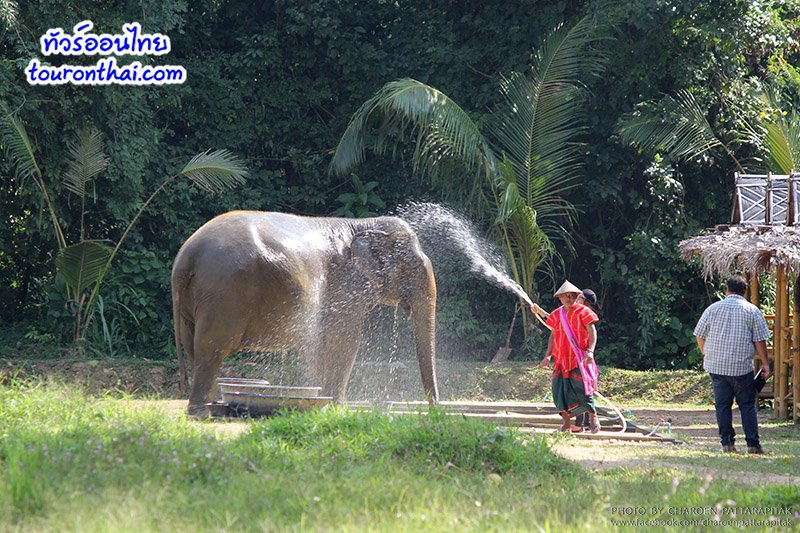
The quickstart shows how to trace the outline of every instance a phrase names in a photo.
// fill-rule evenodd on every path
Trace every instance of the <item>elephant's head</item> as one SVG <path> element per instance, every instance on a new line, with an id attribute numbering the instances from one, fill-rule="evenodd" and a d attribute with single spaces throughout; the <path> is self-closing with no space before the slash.
<path id="1" fill-rule="evenodd" d="M 354 267 L 369 281 L 370 291 L 380 304 L 402 306 L 409 314 L 413 323 L 417 355 L 424 388 L 430 402 L 438 402 L 438 396 L 435 365 L 435 333 L 436 285 L 430 260 L 423 252 L 416 236 L 410 228 L 406 227 L 392 231 L 368 230 L 355 234 L 351 246 L 351 256 Z"/>

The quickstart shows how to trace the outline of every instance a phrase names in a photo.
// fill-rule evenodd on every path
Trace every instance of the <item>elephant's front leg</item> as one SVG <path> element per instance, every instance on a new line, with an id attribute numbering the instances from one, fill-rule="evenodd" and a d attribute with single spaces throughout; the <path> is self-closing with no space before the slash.
<path id="1" fill-rule="evenodd" d="M 319 323 L 320 331 L 312 349 L 312 358 L 311 365 L 320 381 L 322 389 L 322 395 L 332 397 L 335 403 L 341 404 L 345 401 L 348 382 L 351 374 L 358 351 L 362 335 L 363 321 L 363 316 L 343 318 L 341 314 L 337 316 L 326 316 Z"/>

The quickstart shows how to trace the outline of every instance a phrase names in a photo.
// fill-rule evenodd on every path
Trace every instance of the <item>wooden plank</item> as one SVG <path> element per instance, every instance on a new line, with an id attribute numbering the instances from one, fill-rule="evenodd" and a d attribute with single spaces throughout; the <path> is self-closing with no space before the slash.
<path id="1" fill-rule="evenodd" d="M 485 420 L 501 423 L 503 416 L 507 417 L 510 426 L 511 421 L 524 421 L 526 425 L 531 424 L 540 424 L 546 427 L 560 425 L 564 423 L 552 404 L 548 404 L 521 402 L 442 402 L 447 413 L 468 416 L 484 415 Z M 418 413 L 427 411 L 428 402 L 384 402 L 394 413 Z M 612 427 L 618 430 L 622 427 L 614 411 L 599 406 L 597 410 L 601 423 L 601 427 Z M 626 419 L 627 432 L 637 432 L 644 435 L 651 435 L 655 434 L 654 428 L 642 426 L 633 421 Z M 507 409 L 496 409 L 503 406 Z"/>
<path id="2" fill-rule="evenodd" d="M 502 402 L 458 401 L 446 401 L 439 404 L 449 411 L 464 412 L 509 412 L 539 415 L 551 414 L 558 415 L 558 411 L 552 403 L 510 401 Z M 427 410 L 429 406 L 428 402 L 420 401 L 411 402 L 381 402 L 385 407 L 396 411 L 403 410 Z M 613 420 L 617 420 L 617 415 L 610 409 L 598 405 L 597 410 L 598 415 Z M 649 434 L 653 428 L 641 426 L 632 420 L 627 420 L 627 425 L 634 430 Z M 561 420 L 559 415 L 557 420 Z"/>
<path id="3" fill-rule="evenodd" d="M 638 433 L 611 433 L 603 431 L 594 434 L 589 432 L 570 434 L 574 437 L 581 439 L 593 440 L 624 441 L 647 442 L 656 442 L 677 444 L 681 442 L 671 438 L 653 435 L 649 436 Z M 557 431 L 539 428 L 521 428 L 518 430 L 522 432 L 539 433 L 554 433 Z"/>
<path id="4" fill-rule="evenodd" d="M 533 426 L 559 426 L 563 423 L 560 417 L 529 415 L 514 413 L 482 413 L 463 412 L 451 414 L 458 415 L 470 418 L 478 418 L 487 421 L 495 422 L 502 425 L 519 425 L 528 427 Z M 606 420 L 600 419 L 601 427 L 616 428 L 620 430 L 622 426 Z"/>
<path id="5" fill-rule="evenodd" d="M 522 413 L 543 414 L 557 413 L 555 406 L 551 403 L 523 402 L 516 401 L 496 402 L 466 401 L 441 401 L 439 406 L 449 411 L 475 411 L 477 410 L 486 412 L 509 411 L 513 411 Z M 412 410 L 427 410 L 429 406 L 428 402 L 422 401 L 398 402 L 389 401 L 387 402 L 381 402 L 378 406 L 397 410 L 401 409 Z"/>
<path id="6" fill-rule="evenodd" d="M 529 430 L 534 429 L 538 431 L 554 433 L 559 431 L 561 419 L 543 419 L 539 417 L 522 415 L 458 412 L 451 412 L 450 416 L 462 416 L 466 418 L 474 418 L 498 425 L 512 427 Z M 626 435 L 635 435 L 639 437 L 652 437 L 652 440 L 664 440 L 664 436 L 656 435 L 647 435 L 640 433 L 629 427 L 625 433 L 621 432 L 622 426 L 611 421 L 601 420 L 601 433 L 606 436 L 615 435 L 622 437 Z M 398 411 L 394 413 L 412 416 L 420 413 L 413 411 Z M 580 435 L 583 433 L 575 433 L 572 435 Z"/>

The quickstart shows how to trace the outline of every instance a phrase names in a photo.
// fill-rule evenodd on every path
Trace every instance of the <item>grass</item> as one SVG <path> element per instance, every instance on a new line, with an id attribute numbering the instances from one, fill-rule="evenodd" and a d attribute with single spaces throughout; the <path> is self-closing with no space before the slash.
<path id="1" fill-rule="evenodd" d="M 591 472 L 555 455 L 544 437 L 531 437 L 462 417 L 449 417 L 438 411 L 417 417 L 333 409 L 290 414 L 249 422 L 242 433 L 219 431 L 221 424 L 189 421 L 180 413 L 169 413 L 110 396 L 90 397 L 72 388 L 34 381 L 16 382 L 0 389 L 0 531 L 23 531 L 276 531 L 332 530 L 353 531 L 498 531 L 627 529 L 613 521 L 622 518 L 619 509 L 632 507 L 648 509 L 646 518 L 670 517 L 668 509 L 752 507 L 775 507 L 800 512 L 800 488 L 784 485 L 747 486 L 691 474 L 691 470 L 627 469 Z M 663 507 L 660 516 L 649 512 Z"/>

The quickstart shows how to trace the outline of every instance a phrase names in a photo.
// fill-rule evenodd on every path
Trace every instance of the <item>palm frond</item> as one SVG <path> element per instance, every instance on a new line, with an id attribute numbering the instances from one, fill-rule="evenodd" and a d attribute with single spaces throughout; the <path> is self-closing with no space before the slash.
<path id="1" fill-rule="evenodd" d="M 407 133 L 416 131 L 416 148 L 414 154 L 414 172 L 431 177 L 440 176 L 447 162 L 457 158 L 468 171 L 478 172 L 491 163 L 492 153 L 478 127 L 465 111 L 446 95 L 437 89 L 413 79 L 399 79 L 386 84 L 356 111 L 337 146 L 330 167 L 331 173 L 345 174 L 364 161 L 366 149 L 370 148 L 381 155 L 396 148 L 398 139 L 403 139 Z"/>
<path id="2" fill-rule="evenodd" d="M 12 28 L 16 26 L 18 13 L 17 3 L 11 0 L 0 0 L 0 18 L 5 24 L 5 28 Z"/>
<path id="3" fill-rule="evenodd" d="M 767 91 L 764 95 L 766 102 L 770 107 L 763 120 L 764 133 L 762 146 L 766 153 L 772 171 L 787 174 L 799 168 L 800 158 L 800 117 L 794 107 L 788 112 L 783 110 L 780 95 L 773 91 Z"/>
<path id="4" fill-rule="evenodd" d="M 581 144 L 577 141 L 586 130 L 584 102 L 585 92 L 582 80 L 600 73 L 605 65 L 605 55 L 597 45 L 603 38 L 594 18 L 587 16 L 571 27 L 562 25 L 546 36 L 534 55 L 530 71 L 526 74 L 515 74 L 503 80 L 501 86 L 505 104 L 495 110 L 491 130 L 495 150 L 508 156 L 513 165 L 518 190 L 526 205 L 533 209 L 538 220 L 537 228 L 545 231 L 550 239 L 557 239 L 566 234 L 560 227 L 573 219 L 576 210 L 564 199 L 569 190 L 577 186 L 582 166 Z"/>
<path id="5" fill-rule="evenodd" d="M 112 252 L 111 247 L 99 241 L 85 240 L 60 250 L 55 260 L 57 270 L 62 276 L 75 297 L 79 296 L 83 291 L 95 285 L 103 276 Z"/>
<path id="6" fill-rule="evenodd" d="M 716 135 L 708 121 L 705 114 L 691 93 L 682 89 L 675 98 L 668 95 L 657 102 L 647 102 L 634 112 L 624 115 L 618 124 L 618 128 L 623 140 L 649 152 L 663 152 L 666 159 L 689 159 L 694 158 L 716 147 L 725 146 Z"/>
<path id="7" fill-rule="evenodd" d="M 29 177 L 33 180 L 40 192 L 48 210 L 56 239 L 60 250 L 66 247 L 66 241 L 61 226 L 50 198 L 39 166 L 36 160 L 35 151 L 23 124 L 8 110 L 4 104 L 0 103 L 0 142 L 4 147 L 14 168 L 15 176 L 22 182 Z"/>
<path id="8" fill-rule="evenodd" d="M 93 128 L 78 133 L 75 138 L 68 143 L 69 166 L 64 176 L 64 187 L 84 199 L 87 183 L 108 167 L 109 159 L 105 154 L 101 133 L 97 129 Z"/>
<path id="9" fill-rule="evenodd" d="M 605 68 L 607 53 L 597 44 L 608 39 L 604 30 L 593 15 L 587 15 L 572 26 L 562 24 L 547 35 L 532 57 L 532 77 L 546 82 L 547 88 L 557 89 L 561 85 L 582 84 L 584 78 L 599 75 Z"/>
<path id="10" fill-rule="evenodd" d="M 23 180 L 31 176 L 41 176 L 41 171 L 36 160 L 33 146 L 21 121 L 19 120 L 3 106 L 2 109 L 2 118 L 0 121 L 0 134 L 2 134 L 2 141 L 5 146 L 10 159 L 15 169 L 15 174 L 19 179 Z"/>
<path id="11" fill-rule="evenodd" d="M 514 212 L 511 221 L 513 241 L 522 268 L 519 270 L 527 276 L 524 285 L 526 289 L 530 289 L 533 273 L 544 263 L 548 262 L 555 253 L 555 247 L 550 239 L 537 222 L 536 212 L 526 204 Z"/>
<path id="12" fill-rule="evenodd" d="M 798 145 L 795 138 L 794 154 L 793 149 L 790 143 L 790 137 L 792 133 L 787 127 L 787 123 L 782 120 L 778 122 L 767 124 L 766 127 L 765 146 L 769 155 L 770 165 L 770 169 L 784 174 L 788 174 L 793 170 L 798 168 L 795 163 Z"/>
<path id="13" fill-rule="evenodd" d="M 498 213 L 494 224 L 499 224 L 509 220 L 515 211 L 525 205 L 525 201 L 520 194 L 516 175 L 513 164 L 505 153 L 503 159 L 499 166 L 499 171 L 495 179 L 495 184 L 499 194 Z"/>
<path id="14" fill-rule="evenodd" d="M 212 193 L 221 192 L 227 189 L 233 188 L 244 183 L 248 173 L 242 161 L 226 150 L 207 151 L 199 154 L 192 158 L 178 175 L 187 177 L 200 187 Z"/>

